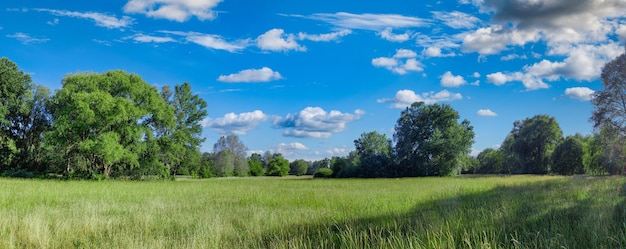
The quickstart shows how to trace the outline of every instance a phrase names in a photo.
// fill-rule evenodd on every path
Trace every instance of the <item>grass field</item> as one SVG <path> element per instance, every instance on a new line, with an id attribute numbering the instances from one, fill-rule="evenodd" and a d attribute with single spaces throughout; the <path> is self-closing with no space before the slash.
<path id="1" fill-rule="evenodd" d="M 440 178 L 323 180 L 295 178 L 235 178 L 144 182 L 110 181 L 103 182 L 0 179 L 0 248 L 626 248 L 626 179 L 617 177 L 579 177 L 511 176 L 507 177 L 462 177 Z"/>

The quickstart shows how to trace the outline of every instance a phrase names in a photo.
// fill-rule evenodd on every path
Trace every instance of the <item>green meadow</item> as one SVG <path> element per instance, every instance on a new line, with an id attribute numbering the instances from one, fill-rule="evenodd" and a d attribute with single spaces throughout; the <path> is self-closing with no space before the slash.
<path id="1" fill-rule="evenodd" d="M 181 179 L 174 181 L 75 181 L 0 179 L 0 248 L 626 248 L 626 179 L 618 177 L 490 176 L 475 177 L 376 179 L 242 178 L 228 178 L 197 180 Z"/>

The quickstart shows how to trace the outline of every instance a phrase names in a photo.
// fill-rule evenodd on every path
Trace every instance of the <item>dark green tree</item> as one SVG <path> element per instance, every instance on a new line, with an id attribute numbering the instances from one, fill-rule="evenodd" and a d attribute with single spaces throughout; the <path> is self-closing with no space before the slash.
<path id="1" fill-rule="evenodd" d="M 459 161 L 468 154 L 473 142 L 474 135 L 473 128 L 467 120 L 457 121 L 461 116 L 450 106 L 445 104 L 440 104 L 427 105 L 422 102 L 416 102 L 402 112 L 395 127 L 394 139 L 396 143 L 395 149 L 397 164 L 396 176 L 442 176 L 456 174 L 459 169 Z"/>
<path id="2" fill-rule="evenodd" d="M 391 171 L 392 162 L 391 157 L 392 143 L 391 139 L 387 138 L 385 134 L 381 134 L 375 131 L 362 133 L 360 137 L 354 141 L 356 152 L 359 157 L 359 162 L 358 166 L 359 176 L 364 177 L 380 177 L 391 176 L 393 175 Z"/>
<path id="3" fill-rule="evenodd" d="M 504 154 L 501 150 L 497 150 L 492 148 L 487 148 L 478 154 L 477 158 L 479 162 L 478 167 L 474 171 L 474 173 L 479 174 L 499 174 L 504 172 Z"/>
<path id="4" fill-rule="evenodd" d="M 584 173 L 583 157 L 584 155 L 583 145 L 580 140 L 572 136 L 568 136 L 565 140 L 559 143 L 552 154 L 552 160 L 551 171 L 554 173 L 563 175 L 582 174 Z"/>
<path id="5" fill-rule="evenodd" d="M 543 174 L 548 173 L 551 161 L 550 157 L 554 149 L 562 138 L 562 131 L 555 118 L 545 115 L 538 115 L 521 121 L 514 122 L 514 127 L 507 138 L 513 140 L 510 148 L 520 166 L 512 172 L 514 173 L 531 174 Z"/>
<path id="6" fill-rule="evenodd" d="M 294 161 L 290 163 L 290 172 L 288 172 L 292 175 L 300 176 L 305 175 L 308 167 L 308 163 L 305 160 L 299 159 L 298 160 L 294 160 Z"/>

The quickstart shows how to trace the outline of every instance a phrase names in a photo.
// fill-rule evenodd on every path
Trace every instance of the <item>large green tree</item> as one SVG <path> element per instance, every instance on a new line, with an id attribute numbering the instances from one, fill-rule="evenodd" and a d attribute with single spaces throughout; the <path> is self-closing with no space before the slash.
<path id="1" fill-rule="evenodd" d="M 159 160 L 152 160 L 157 149 L 151 150 L 147 149 L 156 145 L 152 142 L 155 138 L 155 127 L 173 127 L 174 123 L 173 109 L 167 105 L 159 95 L 157 89 L 152 87 L 135 74 L 131 74 L 118 70 L 101 73 L 81 73 L 66 76 L 63 80 L 61 89 L 55 94 L 52 107 L 53 125 L 51 130 L 48 134 L 47 140 L 57 153 L 61 153 L 66 175 L 76 171 L 85 171 L 89 177 L 108 177 L 112 174 L 122 174 L 136 168 L 153 167 L 155 163 L 161 165 Z"/>
<path id="2" fill-rule="evenodd" d="M 268 163 L 268 169 L 266 173 L 266 175 L 271 176 L 284 176 L 288 175 L 290 168 L 290 164 L 288 160 L 283 157 L 281 153 L 275 153 Z"/>
<path id="3" fill-rule="evenodd" d="M 172 177 L 176 175 L 180 167 L 195 168 L 200 164 L 200 160 L 192 161 L 186 159 L 191 155 L 199 154 L 198 150 L 201 144 L 205 139 L 201 137 L 202 133 L 201 121 L 208 115 L 206 109 L 207 103 L 201 98 L 197 94 L 193 94 L 190 84 L 186 82 L 181 85 L 176 85 L 173 93 L 168 85 L 163 87 L 161 93 L 161 97 L 174 109 L 175 125 L 171 130 L 162 131 L 167 135 L 162 137 L 161 143 L 165 145 L 163 154 L 166 155 Z M 189 165 L 195 162 L 196 165 Z"/>
<path id="4" fill-rule="evenodd" d="M 16 63 L 4 57 L 0 59 L 0 169 L 4 169 L 13 168 L 18 160 L 20 150 L 18 147 L 19 140 L 24 137 L 24 127 L 23 129 L 24 120 L 29 116 L 30 110 L 28 102 L 32 97 L 33 84 L 30 76 L 19 69 Z"/>
<path id="5" fill-rule="evenodd" d="M 422 102 L 416 102 L 402 112 L 395 127 L 394 139 L 396 143 L 395 149 L 397 164 L 397 176 L 442 176 L 455 174 L 458 170 L 459 163 L 468 153 L 473 143 L 474 133 L 469 121 L 464 120 L 459 123 L 460 115 L 451 106 L 444 104 L 427 105 Z"/>
<path id="6" fill-rule="evenodd" d="M 562 131 L 558 123 L 554 117 L 543 115 L 537 115 L 531 118 L 527 118 L 522 121 L 515 121 L 514 126 L 507 139 L 510 142 L 505 141 L 509 147 L 510 151 L 513 155 L 518 168 L 514 169 L 512 173 L 533 174 L 544 174 L 549 172 L 551 154 L 559 142 L 562 138 Z M 505 152 L 505 157 L 508 155 Z"/>
<path id="7" fill-rule="evenodd" d="M 492 148 L 487 148 L 480 152 L 477 156 L 478 164 L 478 168 L 474 169 L 474 173 L 479 174 L 497 174 L 504 173 L 504 154 L 501 150 L 497 150 Z"/>

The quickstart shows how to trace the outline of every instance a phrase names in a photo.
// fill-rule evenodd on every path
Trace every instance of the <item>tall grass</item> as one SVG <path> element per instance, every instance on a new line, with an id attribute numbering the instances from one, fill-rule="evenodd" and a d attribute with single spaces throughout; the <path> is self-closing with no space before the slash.
<path id="1" fill-rule="evenodd" d="M 626 248 L 626 228 L 625 179 L 610 177 L 591 178 L 575 177 L 516 176 L 512 177 L 379 179 L 359 180 L 325 180 L 266 178 L 236 178 L 158 182 L 105 181 L 101 182 L 0 179 L 0 248 L 621 248 Z"/>

